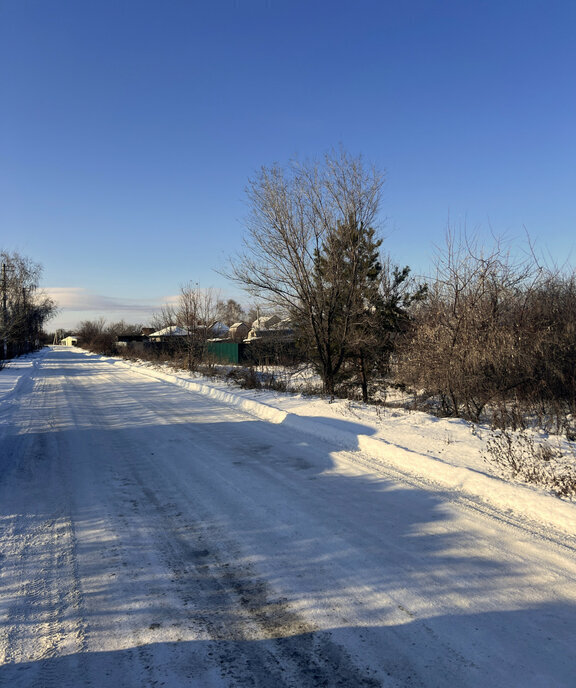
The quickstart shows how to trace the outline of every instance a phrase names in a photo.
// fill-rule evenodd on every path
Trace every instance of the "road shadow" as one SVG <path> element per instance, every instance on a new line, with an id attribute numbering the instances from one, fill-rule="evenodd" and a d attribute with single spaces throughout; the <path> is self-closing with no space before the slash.
<path id="1" fill-rule="evenodd" d="M 50 687 L 133 688 L 142 686 L 217 687 L 292 688 L 387 688 L 444 688 L 449 685 L 464 688 L 572 688 L 574 684 L 572 644 L 569 638 L 560 636 L 543 645 L 536 639 L 529 643 L 519 642 L 509 653 L 496 642 L 484 647 L 481 656 L 471 646 L 458 666 L 440 647 L 421 647 L 422 640 L 438 633 L 440 628 L 447 627 L 454 638 L 481 634 L 480 629 L 533 626 L 539 619 L 564 614 L 561 604 L 530 609 L 441 617 L 426 621 L 413 620 L 405 625 L 382 628 L 376 650 L 386 671 L 379 674 L 349 652 L 350 634 L 369 640 L 373 632 L 373 627 L 343 627 L 276 638 L 249 640 L 223 639 L 163 642 L 152 641 L 120 650 L 86 652 L 0 666 L 0 685 L 12 688 Z M 164 629 L 159 625 L 155 630 L 161 636 Z M 398 651 L 399 639 L 405 647 Z"/>

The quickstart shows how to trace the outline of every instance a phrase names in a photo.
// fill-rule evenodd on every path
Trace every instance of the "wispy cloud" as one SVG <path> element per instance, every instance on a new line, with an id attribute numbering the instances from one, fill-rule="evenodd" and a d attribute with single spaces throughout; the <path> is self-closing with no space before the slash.
<path id="1" fill-rule="evenodd" d="M 51 328 L 75 329 L 83 320 L 92 320 L 102 318 L 109 322 L 114 322 L 122 320 L 132 323 L 149 323 L 155 314 L 172 299 L 168 296 L 150 300 L 119 298 L 95 293 L 79 287 L 47 287 L 42 290 L 54 300 L 58 308 L 58 312 L 50 323 Z"/>
<path id="2" fill-rule="evenodd" d="M 137 311 L 150 312 L 159 309 L 166 299 L 160 299 L 152 301 L 145 301 L 137 299 L 123 299 L 92 293 L 82 288 L 72 287 L 46 287 L 45 291 L 57 304 L 60 308 L 74 311 L 115 312 L 119 313 L 128 311 L 133 312 Z"/>

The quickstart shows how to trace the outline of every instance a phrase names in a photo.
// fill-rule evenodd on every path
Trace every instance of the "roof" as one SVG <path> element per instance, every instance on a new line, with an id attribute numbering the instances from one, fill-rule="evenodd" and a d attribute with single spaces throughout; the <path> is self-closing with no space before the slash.
<path id="1" fill-rule="evenodd" d="M 220 333 L 224 334 L 228 333 L 228 332 L 230 328 L 224 323 L 220 321 L 216 321 L 218 322 L 214 322 L 210 327 L 210 330 L 215 333 Z"/>
<path id="2" fill-rule="evenodd" d="M 169 326 L 162 329 L 152 333 L 148 336 L 152 337 L 173 336 L 183 336 L 188 334 L 186 330 L 178 326 Z"/>
<path id="3" fill-rule="evenodd" d="M 252 329 L 257 330 L 266 330 L 270 329 L 275 325 L 280 322 L 280 318 L 276 315 L 269 316 L 262 316 L 256 320 L 252 324 Z"/>

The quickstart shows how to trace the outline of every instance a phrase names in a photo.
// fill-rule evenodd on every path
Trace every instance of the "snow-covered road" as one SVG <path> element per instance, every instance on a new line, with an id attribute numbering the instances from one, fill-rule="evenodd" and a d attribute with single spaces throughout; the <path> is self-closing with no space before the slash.
<path id="1" fill-rule="evenodd" d="M 0 685 L 27 688 L 181 686 L 338 686 L 575 687 L 576 683 L 576 552 L 571 541 L 562 544 L 511 524 L 506 517 L 475 510 L 441 490 L 404 483 L 352 452 L 279 424 L 268 423 L 231 406 L 76 351 L 55 347 L 36 357 L 0 403 Z"/>

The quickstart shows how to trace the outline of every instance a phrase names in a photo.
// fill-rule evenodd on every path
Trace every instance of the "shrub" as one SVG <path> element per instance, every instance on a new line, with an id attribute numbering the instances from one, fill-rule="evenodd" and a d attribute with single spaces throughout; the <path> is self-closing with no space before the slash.
<path id="1" fill-rule="evenodd" d="M 546 429 L 572 436 L 574 428 L 567 420 L 569 414 L 576 415 L 576 275 L 541 267 L 531 255 L 523 261 L 514 261 L 499 241 L 487 251 L 473 240 L 449 235 L 446 250 L 437 257 L 437 276 L 430 288 L 427 301 L 419 305 L 411 330 L 399 343 L 396 372 L 399 380 L 424 396 L 436 398 L 444 415 L 461 416 L 476 422 L 487 416 L 497 427 L 525 427 L 529 415 Z"/>
<path id="2" fill-rule="evenodd" d="M 499 468 L 506 477 L 517 478 L 526 482 L 539 485 L 548 489 L 558 496 L 573 499 L 576 495 L 576 457 L 573 452 L 565 453 L 559 445 L 555 447 L 546 441 L 536 441 L 533 436 L 524 429 L 516 432 L 507 429 L 495 431 L 487 442 L 484 460 Z"/>
<path id="3" fill-rule="evenodd" d="M 227 374 L 226 379 L 238 385 L 243 389 L 262 389 L 262 384 L 258 375 L 254 368 L 250 367 L 251 368 L 234 368 Z"/>

